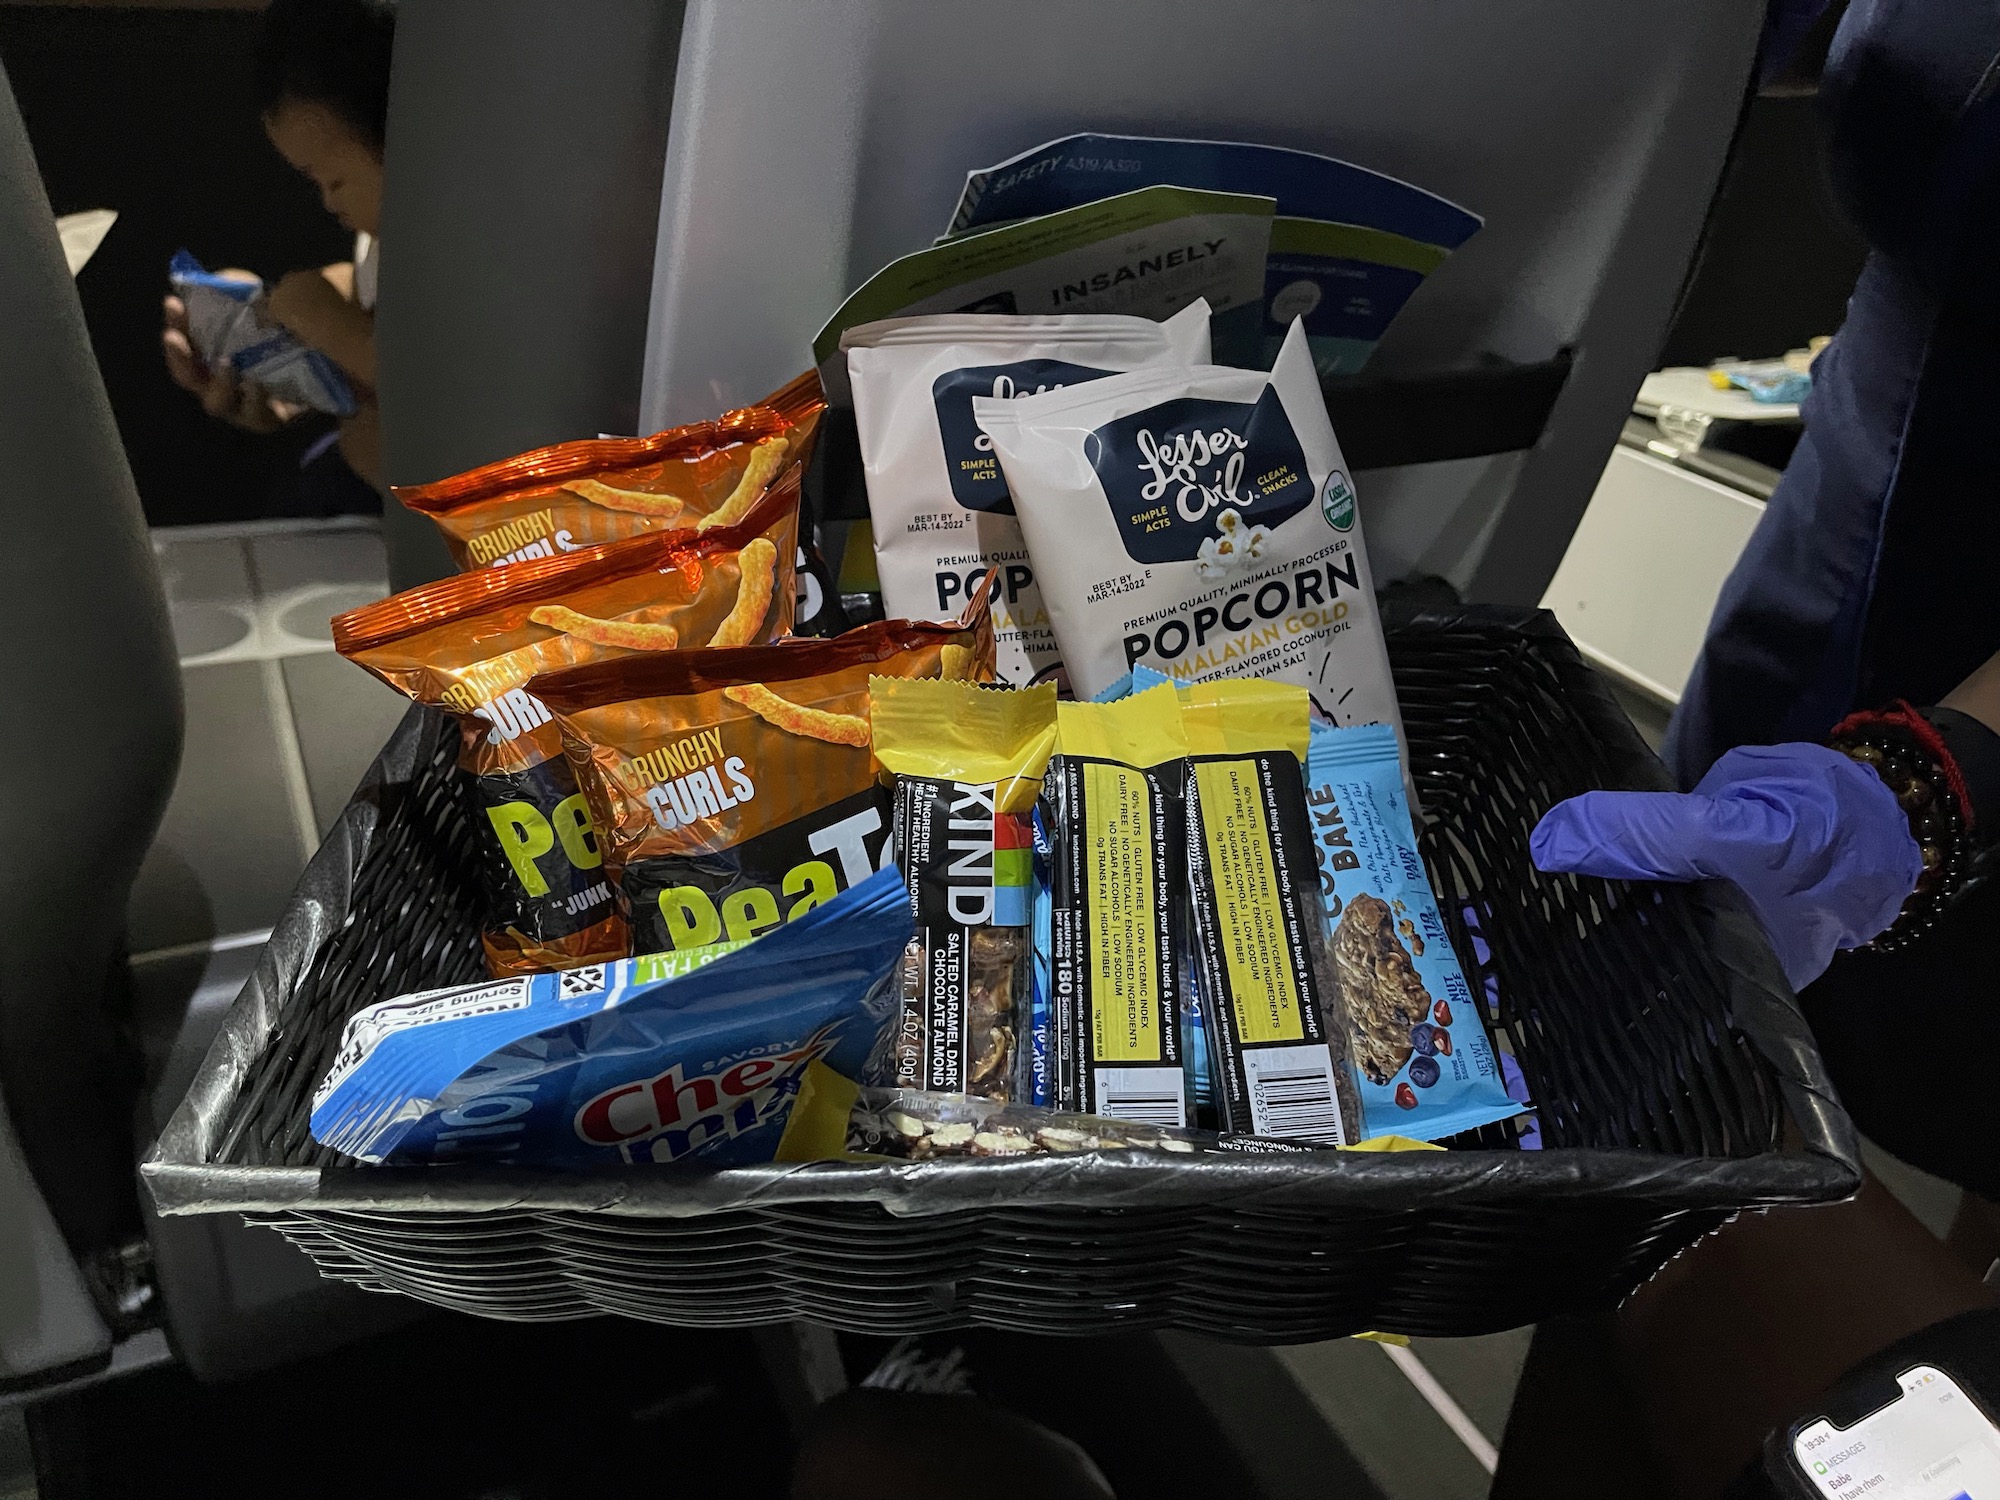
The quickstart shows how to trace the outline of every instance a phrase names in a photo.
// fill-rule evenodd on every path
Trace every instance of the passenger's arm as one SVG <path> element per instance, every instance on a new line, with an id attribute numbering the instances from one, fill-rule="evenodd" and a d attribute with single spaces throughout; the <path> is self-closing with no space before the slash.
<path id="1" fill-rule="evenodd" d="M 1940 706 L 1967 714 L 1996 734 L 2000 734 L 2000 654 L 1996 654 L 1968 677 L 1941 701 Z"/>
<path id="2" fill-rule="evenodd" d="M 326 355 L 337 367 L 371 390 L 376 378 L 374 314 L 348 299 L 322 270 L 305 270 L 288 273 L 270 290 L 268 308 L 271 318 L 294 334 L 300 341 Z"/>
<path id="3" fill-rule="evenodd" d="M 380 411 L 377 400 L 370 394 L 361 399 L 354 414 L 341 420 L 338 444 L 342 455 L 354 471 L 378 490 L 385 489 L 381 459 Z"/>

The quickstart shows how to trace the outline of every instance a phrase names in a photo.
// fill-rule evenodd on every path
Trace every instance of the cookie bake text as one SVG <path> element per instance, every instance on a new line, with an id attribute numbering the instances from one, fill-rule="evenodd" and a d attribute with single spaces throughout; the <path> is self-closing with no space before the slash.
<path id="1" fill-rule="evenodd" d="M 1316 851 L 1320 866 L 1328 916 L 1338 915 L 1342 904 L 1331 879 L 1332 872 L 1358 869 L 1361 861 L 1352 847 L 1334 792 L 1330 787 L 1308 788 L 1307 797 L 1315 827 Z"/>

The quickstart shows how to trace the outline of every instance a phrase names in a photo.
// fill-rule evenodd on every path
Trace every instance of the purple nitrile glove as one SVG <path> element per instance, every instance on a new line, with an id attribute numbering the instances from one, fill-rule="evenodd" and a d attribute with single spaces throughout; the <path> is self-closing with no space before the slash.
<path id="1" fill-rule="evenodd" d="M 1531 835 L 1531 854 L 1539 869 L 1614 878 L 1677 881 L 1717 878 L 1733 881 L 1747 897 L 1795 990 L 1823 973 L 1837 950 L 1864 944 L 1891 924 L 1922 873 L 1921 855 L 1896 797 L 1871 768 L 1823 745 L 1801 743 L 1739 748 L 1724 754 L 1690 794 L 1597 791 L 1567 800 L 1548 812 Z"/>

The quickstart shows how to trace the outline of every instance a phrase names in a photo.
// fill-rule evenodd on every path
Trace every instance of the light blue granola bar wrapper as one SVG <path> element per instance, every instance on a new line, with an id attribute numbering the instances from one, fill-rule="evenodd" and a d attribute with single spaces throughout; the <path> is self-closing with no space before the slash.
<path id="1" fill-rule="evenodd" d="M 1318 849 L 1324 904 L 1333 934 L 1334 960 L 1352 1022 L 1352 1049 L 1363 1112 L 1363 1139 L 1392 1133 L 1430 1142 L 1515 1116 L 1527 1107 L 1509 1096 L 1476 1000 L 1449 940 L 1419 852 L 1393 730 L 1385 723 L 1342 727 L 1314 723 L 1306 769 L 1306 800 Z"/>

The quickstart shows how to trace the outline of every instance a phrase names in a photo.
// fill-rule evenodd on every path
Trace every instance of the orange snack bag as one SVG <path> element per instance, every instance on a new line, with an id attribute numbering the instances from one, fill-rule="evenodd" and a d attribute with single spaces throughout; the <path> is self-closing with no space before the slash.
<path id="1" fill-rule="evenodd" d="M 462 730 L 460 765 L 475 781 L 485 826 L 480 829 L 488 918 L 482 935 L 490 972 L 502 976 L 620 958 L 629 951 L 628 935 L 602 866 L 601 845 L 549 711 L 527 687 L 537 673 L 680 646 L 770 641 L 786 634 L 793 619 L 798 492 L 796 469 L 733 527 L 663 532 L 514 566 L 456 575 L 341 615 L 332 622 L 336 649 L 414 700 L 453 712 Z"/>
<path id="2" fill-rule="evenodd" d="M 427 515 L 439 527 L 458 567 L 468 570 L 545 558 L 653 532 L 728 526 L 742 519 L 765 491 L 789 469 L 801 469 L 824 406 L 816 379 L 801 378 L 765 399 L 766 403 L 645 437 L 581 440 L 542 448 L 427 484 L 395 487 L 395 496 L 405 507 Z"/>
<path id="3" fill-rule="evenodd" d="M 530 688 L 555 714 L 573 767 L 602 833 L 606 875 L 617 886 L 638 953 L 699 946 L 728 938 L 745 938 L 799 916 L 874 873 L 890 859 L 890 793 L 878 777 L 869 742 L 869 677 L 993 679 L 995 662 L 988 579 L 959 620 L 942 623 L 879 621 L 831 639 L 625 658 L 539 677 Z"/>

